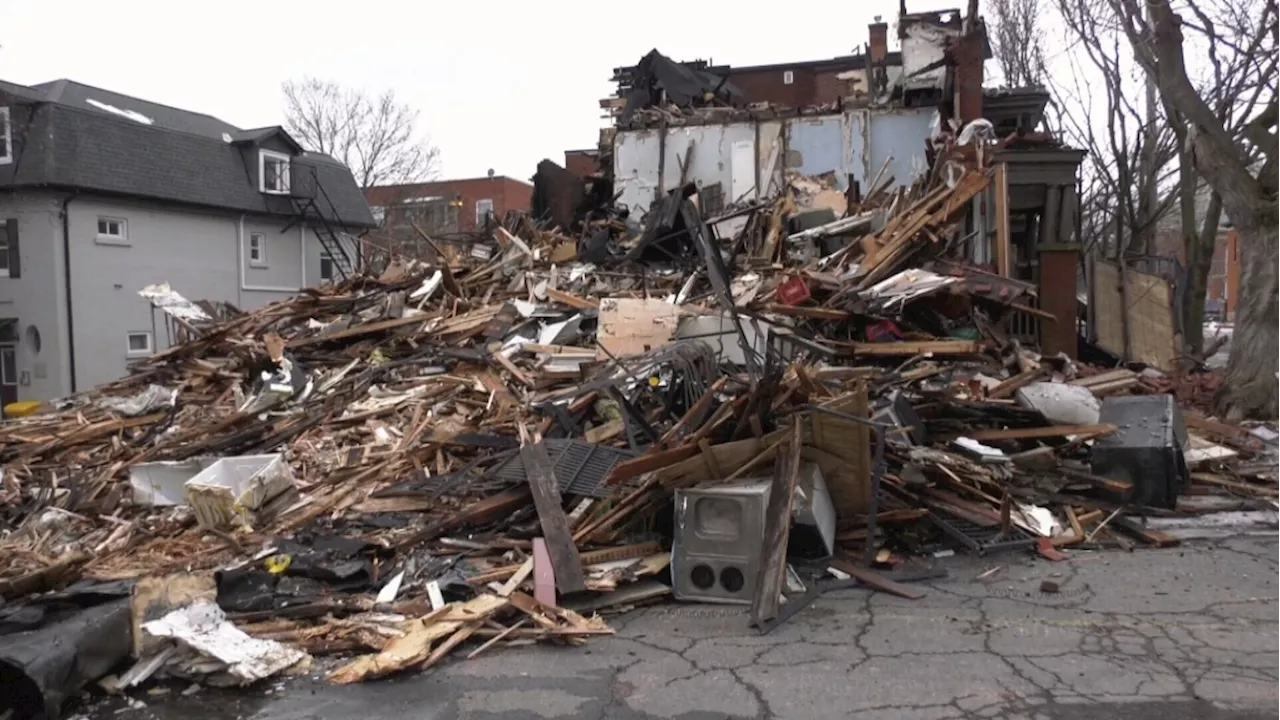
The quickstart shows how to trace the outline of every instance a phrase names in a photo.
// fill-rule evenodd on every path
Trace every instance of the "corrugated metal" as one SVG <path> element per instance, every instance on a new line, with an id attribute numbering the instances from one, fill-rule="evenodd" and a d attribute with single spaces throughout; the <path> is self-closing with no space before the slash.
<path id="1" fill-rule="evenodd" d="M 893 176 L 896 187 L 910 184 L 925 162 L 925 140 L 935 132 L 936 112 L 932 107 L 884 110 L 853 109 L 837 115 L 675 128 L 669 129 L 664 144 L 655 129 L 617 132 L 614 143 L 614 175 L 621 202 L 635 213 L 644 213 L 653 202 L 662 168 L 662 188 L 668 190 L 680 183 L 681 167 L 691 145 L 695 147 L 686 177 L 701 186 L 720 182 L 728 200 L 774 195 L 782 185 L 784 168 L 812 176 L 835 171 L 840 188 L 845 189 L 850 174 L 868 191 L 867 185 L 887 159 L 891 159 L 885 176 Z M 749 160 L 755 164 L 749 172 L 741 166 Z M 748 192 L 753 182 L 763 187 Z"/>

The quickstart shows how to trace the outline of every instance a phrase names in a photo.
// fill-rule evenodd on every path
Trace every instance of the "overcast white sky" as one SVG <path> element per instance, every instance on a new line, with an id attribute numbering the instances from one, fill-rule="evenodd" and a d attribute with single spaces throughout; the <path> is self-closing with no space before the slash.
<path id="1" fill-rule="evenodd" d="M 821 59 L 850 53 L 867 42 L 867 26 L 877 14 L 890 23 L 890 47 L 894 48 L 898 0 L 808 1 L 789 19 L 784 6 L 744 3 L 567 1 L 544 3 L 498 0 L 484 3 L 392 2 L 386 0 L 286 2 L 276 0 L 201 2 L 142 0 L 0 0 L 0 79 L 29 85 L 63 77 L 167 105 L 207 113 L 244 128 L 281 124 L 281 82 L 307 74 L 375 92 L 390 88 L 420 112 L 420 128 L 441 150 L 441 178 L 474 177 L 488 172 L 528 179 L 544 157 L 563 162 L 563 150 L 594 147 L 602 123 L 598 100 L 612 93 L 612 68 L 632 64 L 653 47 L 678 60 L 707 58 L 721 64 L 748 65 Z M 964 0 L 908 0 L 909 12 L 964 7 Z"/>

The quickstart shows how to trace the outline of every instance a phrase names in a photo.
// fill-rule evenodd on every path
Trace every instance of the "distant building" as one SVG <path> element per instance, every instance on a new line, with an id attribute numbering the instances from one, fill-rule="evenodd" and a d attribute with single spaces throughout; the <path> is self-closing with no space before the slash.
<path id="1" fill-rule="evenodd" d="M 530 210 L 533 187 L 530 183 L 504 176 L 496 175 L 491 177 L 444 180 L 409 184 L 378 186 L 366 189 L 365 196 L 380 227 L 368 236 L 371 242 L 413 257 L 425 257 L 429 255 L 414 226 L 433 238 L 443 238 L 482 230 L 490 219 L 500 220 L 510 211 L 526 212 Z"/>
<path id="2" fill-rule="evenodd" d="M 66 80 L 28 87 L 0 81 L 0 402 L 53 399 L 121 377 L 130 361 L 163 350 L 172 340 L 163 321 L 137 291 L 164 282 L 189 299 L 223 302 L 247 311 L 297 293 L 301 289 L 352 273 L 358 261 L 357 236 L 376 225 L 350 170 L 328 156 L 306 152 L 280 127 L 243 130 L 209 115 L 174 108 Z"/>

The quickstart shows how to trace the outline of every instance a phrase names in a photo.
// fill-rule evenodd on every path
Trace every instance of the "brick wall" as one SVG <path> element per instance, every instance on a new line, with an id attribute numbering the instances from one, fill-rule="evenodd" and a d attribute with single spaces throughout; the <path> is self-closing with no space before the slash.
<path id="1" fill-rule="evenodd" d="M 494 215 L 500 219 L 508 210 L 526 211 L 530 209 L 533 189 L 530 184 L 504 176 L 496 176 L 492 178 L 476 178 L 370 188 L 366 193 L 366 198 L 370 206 L 392 208 L 412 198 L 441 197 L 460 200 L 458 232 L 473 232 L 477 227 L 476 202 L 487 199 L 492 201 Z"/>
<path id="2" fill-rule="evenodd" d="M 591 150 L 577 150 L 575 151 L 565 151 L 565 163 L 564 168 L 580 179 L 584 179 L 590 175 L 599 172 L 599 159 L 597 151 Z"/>
<path id="3" fill-rule="evenodd" d="M 762 70 L 747 70 L 741 71 L 731 70 L 730 81 L 743 92 L 746 102 L 767 102 L 790 107 L 800 108 L 814 104 L 815 88 L 815 73 L 813 69 L 792 69 L 793 82 L 789 84 L 785 83 L 784 68 Z"/>

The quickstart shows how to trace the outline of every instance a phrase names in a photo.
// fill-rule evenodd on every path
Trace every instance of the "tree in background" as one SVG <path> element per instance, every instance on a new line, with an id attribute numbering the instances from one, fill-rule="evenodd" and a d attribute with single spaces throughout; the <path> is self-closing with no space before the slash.
<path id="1" fill-rule="evenodd" d="M 1128 39 L 1137 60 L 1154 85 L 1190 168 L 1207 183 L 1238 233 L 1242 251 L 1239 302 L 1225 381 L 1216 400 L 1220 410 L 1230 419 L 1245 417 L 1276 418 L 1278 406 L 1277 370 L 1280 341 L 1278 227 L 1277 134 L 1277 5 L 1276 0 L 1223 0 L 1199 2 L 1183 0 L 1176 11 L 1168 0 L 1106 0 L 1106 5 Z M 1207 55 L 1216 72 L 1226 56 L 1238 57 L 1241 69 L 1255 76 L 1242 84 L 1243 94 L 1225 98 L 1225 104 L 1213 108 L 1213 89 L 1198 88 L 1188 71 L 1183 49 L 1198 42 L 1207 44 Z M 1231 79 L 1224 73 L 1214 81 Z"/>
<path id="2" fill-rule="evenodd" d="M 1156 252 L 1153 243 L 1157 226 L 1169 225 L 1180 233 L 1185 267 L 1179 312 L 1188 355 L 1203 356 L 1204 304 L 1215 247 L 1224 218 L 1222 198 L 1196 167 L 1181 112 L 1164 98 L 1135 51 L 1111 0 L 1056 0 L 1069 35 L 1073 88 L 1057 82 L 1064 127 L 1090 154 L 1090 179 L 1082 206 L 1092 211 L 1085 216 L 1085 226 L 1097 231 L 1105 227 L 1115 237 L 1105 245 L 1127 260 Z M 1192 87 L 1237 145 L 1244 142 L 1247 125 L 1275 95 L 1276 59 L 1274 38 L 1268 39 L 1275 27 L 1274 0 L 1201 0 L 1180 5 L 1201 20 L 1184 38 L 1196 61 L 1186 73 Z M 1071 111 L 1095 94 L 1106 99 L 1105 126 Z M 1259 148 L 1245 147 L 1249 165 L 1258 170 Z M 1127 12 L 1140 12 L 1142 1 L 1127 2 Z M 1087 59 L 1083 82 L 1078 63 Z"/>
<path id="3" fill-rule="evenodd" d="M 1042 87 L 1047 73 L 1044 52 L 1044 27 L 1046 4 L 1040 0 L 988 0 L 989 16 L 987 23 L 994 57 L 1000 68 L 1004 84 L 1009 87 Z"/>
<path id="4" fill-rule="evenodd" d="M 307 149 L 330 155 L 347 166 L 362 189 L 383 185 L 419 182 L 436 177 L 439 157 L 438 149 L 416 132 L 418 112 L 407 105 L 398 102 L 392 90 L 375 97 L 361 91 L 344 88 L 331 81 L 304 78 L 300 81 L 287 81 L 283 85 L 285 100 L 285 129 Z"/>

